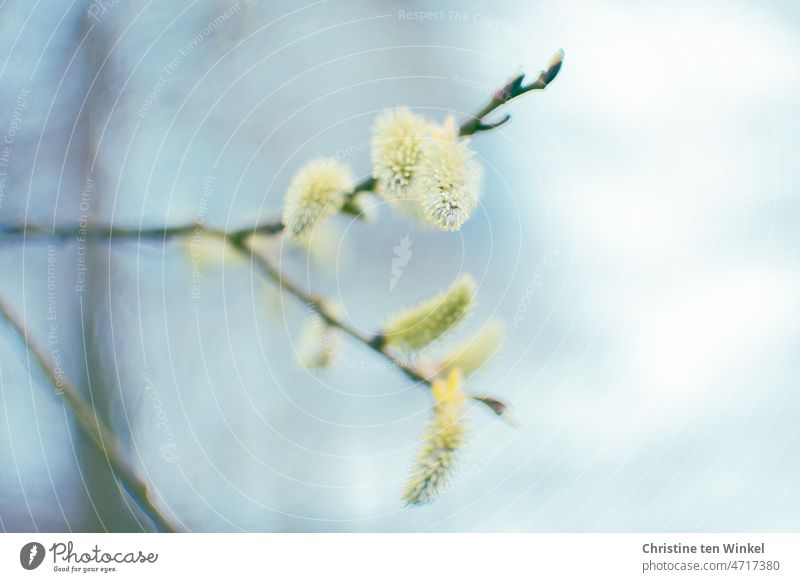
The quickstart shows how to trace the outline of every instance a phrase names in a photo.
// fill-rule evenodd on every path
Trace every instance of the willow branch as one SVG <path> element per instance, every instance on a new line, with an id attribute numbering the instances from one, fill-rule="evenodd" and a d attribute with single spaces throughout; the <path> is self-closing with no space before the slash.
<path id="1" fill-rule="evenodd" d="M 257 234 L 268 235 L 280 234 L 285 226 L 278 220 L 243 229 L 225 232 L 195 224 L 172 227 L 144 229 L 120 228 L 111 226 L 69 227 L 44 228 L 35 226 L 9 227 L 0 226 L 0 235 L 23 236 L 45 236 L 58 239 L 67 239 L 81 236 L 87 239 L 145 239 L 160 240 L 199 233 L 228 238 L 233 241 L 240 241 L 249 236 Z M 508 113 L 495 122 L 486 119 L 489 115 L 510 101 L 529 92 L 544 90 L 557 76 L 563 63 L 564 51 L 559 49 L 551 59 L 545 69 L 541 71 L 535 81 L 528 84 L 524 84 L 525 72 L 518 72 L 501 88 L 494 92 L 489 101 L 460 125 L 459 133 L 462 137 L 497 128 L 509 121 L 511 117 Z M 342 212 L 358 216 L 362 213 L 352 200 L 361 192 L 374 191 L 377 185 L 376 179 L 370 176 L 357 183 L 348 194 Z"/>
<path id="2" fill-rule="evenodd" d="M 53 386 L 77 422 L 77 426 L 93 445 L 97 452 L 107 460 L 114 475 L 135 502 L 160 532 L 174 532 L 179 530 L 159 509 L 150 498 L 147 485 L 128 462 L 114 434 L 97 415 L 92 406 L 80 392 L 67 380 L 59 377 L 39 346 L 33 342 L 23 322 L 14 313 L 0 296 L 0 317 L 8 322 L 32 354 L 48 380 Z"/>
<path id="3" fill-rule="evenodd" d="M 255 251 L 250 242 L 252 235 L 277 235 L 283 231 L 284 225 L 278 221 L 232 231 L 224 231 L 204 227 L 201 223 L 170 227 L 142 229 L 108 226 L 80 226 L 45 228 L 36 226 L 0 227 L 0 235 L 24 237 L 41 236 L 64 240 L 78 237 L 82 240 L 99 239 L 158 240 L 202 234 L 218 237 L 230 243 L 241 252 L 249 254 L 264 276 L 317 311 L 327 324 L 340 330 L 387 359 L 413 381 L 430 385 L 430 378 L 420 370 L 402 361 L 385 347 L 378 337 L 367 337 L 342 321 L 329 310 L 322 299 L 311 295 L 285 278 L 267 258 Z M 461 124 L 459 134 L 463 137 L 497 128 L 510 120 L 509 113 L 495 121 L 488 121 L 488 116 L 510 101 L 529 92 L 543 90 L 557 77 L 563 61 L 563 51 L 558 51 L 533 82 L 525 84 L 525 74 L 519 71 L 500 89 L 496 91 L 485 105 Z M 103 441 L 114 444 L 109 460 L 119 465 L 120 474 L 134 479 L 130 492 L 139 491 L 140 502 L 149 504 L 146 488 L 123 462 L 110 432 L 95 417 L 90 406 L 75 389 L 64 391 L 65 399 L 70 406 L 84 431 L 104 450 Z M 347 196 L 342 212 L 359 215 L 360 211 L 354 201 L 357 194 L 376 189 L 377 181 L 371 176 L 359 182 Z M 2 313 L 17 330 L 34 353 L 48 376 L 53 380 L 54 375 L 39 351 L 27 341 L 27 334 L 4 308 Z M 487 396 L 472 396 L 500 416 L 507 410 L 506 404 Z M 154 522 L 161 517 L 152 506 Z"/>
<path id="4" fill-rule="evenodd" d="M 379 336 L 370 337 L 360 332 L 341 319 L 330 310 L 323 299 L 305 291 L 289 279 L 274 265 L 270 259 L 255 249 L 252 243 L 252 239 L 227 239 L 233 246 L 237 250 L 249 257 L 264 277 L 308 306 L 323 319 L 326 324 L 341 331 L 363 345 L 369 348 L 396 367 L 414 382 L 431 387 L 432 377 L 424 371 L 404 361 L 386 347 Z M 485 405 L 498 416 L 503 416 L 507 410 L 506 404 L 491 397 L 475 395 L 471 397 Z"/>

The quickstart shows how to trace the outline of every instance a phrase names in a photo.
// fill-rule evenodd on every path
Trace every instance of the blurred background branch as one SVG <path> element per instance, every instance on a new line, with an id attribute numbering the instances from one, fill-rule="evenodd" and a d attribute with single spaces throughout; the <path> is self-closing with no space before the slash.
<path id="1" fill-rule="evenodd" d="M 135 468 L 130 464 L 121 448 L 113 431 L 107 427 L 95 410 L 94 405 L 83 397 L 68 379 L 58 376 L 43 351 L 30 336 L 23 322 L 13 311 L 4 298 L 0 296 L 0 317 L 8 323 L 25 345 L 28 353 L 33 355 L 36 362 L 55 392 L 60 397 L 83 434 L 93 445 L 98 455 L 105 460 L 110 467 L 122 490 L 126 491 L 130 497 L 151 521 L 159 532 L 175 532 L 180 530 L 173 522 L 152 500 L 147 484 L 139 477 Z"/>

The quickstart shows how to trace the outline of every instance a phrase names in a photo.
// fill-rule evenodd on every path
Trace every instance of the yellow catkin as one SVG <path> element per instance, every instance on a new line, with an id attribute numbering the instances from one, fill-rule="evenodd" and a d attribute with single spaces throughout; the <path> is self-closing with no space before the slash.
<path id="1" fill-rule="evenodd" d="M 423 505 L 430 502 L 447 487 L 458 452 L 462 448 L 466 438 L 467 428 L 464 420 L 466 405 L 466 398 L 460 389 L 461 375 L 460 370 L 452 370 L 447 378 L 438 378 L 433 381 L 432 386 L 435 401 L 434 416 L 429 427 L 425 430 L 413 469 L 404 488 L 403 500 L 406 505 Z"/>
<path id="2" fill-rule="evenodd" d="M 481 369 L 497 351 L 505 339 L 506 334 L 504 324 L 498 320 L 493 319 L 488 322 L 472 337 L 450 348 L 440 359 L 439 370 L 445 371 L 457 368 L 461 370 L 463 374 L 467 376 Z"/>

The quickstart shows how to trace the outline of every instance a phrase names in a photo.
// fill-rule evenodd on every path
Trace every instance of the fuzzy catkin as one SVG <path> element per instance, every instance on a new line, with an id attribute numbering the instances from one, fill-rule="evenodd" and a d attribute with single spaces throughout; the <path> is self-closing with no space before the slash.
<path id="1" fill-rule="evenodd" d="M 459 370 L 452 370 L 446 380 L 442 378 L 433 379 L 432 390 L 435 398 L 434 415 L 430 425 L 422 435 L 422 441 L 412 471 L 404 488 L 403 498 L 405 505 L 423 505 L 430 502 L 447 487 L 458 452 L 463 446 L 466 439 L 467 429 L 464 419 L 466 406 L 464 394 L 460 391 L 461 375 Z"/>
<path id="2" fill-rule="evenodd" d="M 418 172 L 418 191 L 422 207 L 428 220 L 441 229 L 448 231 L 458 231 L 468 219 L 478 203 L 482 170 L 481 166 L 473 160 L 474 152 L 468 146 L 468 140 L 455 140 L 441 139 L 431 141 L 426 150 L 426 154 Z"/>
<path id="3" fill-rule="evenodd" d="M 404 352 L 409 352 L 422 349 L 440 338 L 458 324 L 468 313 L 474 302 L 475 283 L 471 276 L 465 274 L 458 278 L 448 290 L 422 303 L 418 306 L 402 312 L 393 317 L 384 327 L 382 333 L 385 344 Z"/>
<path id="4" fill-rule="evenodd" d="M 469 147 L 469 140 L 459 138 L 459 131 L 453 117 L 449 115 L 443 124 L 430 123 L 404 106 L 384 112 L 376 121 L 372 142 L 373 172 L 378 181 L 378 190 L 396 209 L 428 225 L 449 231 L 459 230 L 470 216 L 479 199 L 482 168 L 474 159 L 474 153 Z"/>
<path id="5" fill-rule="evenodd" d="M 407 198 L 412 193 L 414 181 L 421 161 L 426 138 L 428 134 L 428 125 L 424 118 L 414 113 L 406 107 L 399 107 L 383 113 L 376 121 L 371 146 L 371 155 L 373 163 L 373 174 L 379 180 L 381 193 L 389 200 Z"/>
<path id="6" fill-rule="evenodd" d="M 285 195 L 283 221 L 286 233 L 293 239 L 301 239 L 307 237 L 316 226 L 340 210 L 345 200 L 345 195 L 352 182 L 351 171 L 333 159 L 322 158 L 309 161 L 301 167 L 291 180 Z"/>

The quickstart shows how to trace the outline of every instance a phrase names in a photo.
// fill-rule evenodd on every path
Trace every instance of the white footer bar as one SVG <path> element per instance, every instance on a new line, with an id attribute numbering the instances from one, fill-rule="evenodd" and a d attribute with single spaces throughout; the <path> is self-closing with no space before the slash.
<path id="1" fill-rule="evenodd" d="M 582 580 L 603 581 L 651 580 L 724 581 L 731 580 L 800 581 L 800 534 L 708 534 L 6 534 L 0 535 L 0 580 L 176 580 L 198 575 L 203 579 L 304 581 L 317 579 L 378 582 L 389 581 L 472 581 L 525 580 L 536 581 Z"/>

